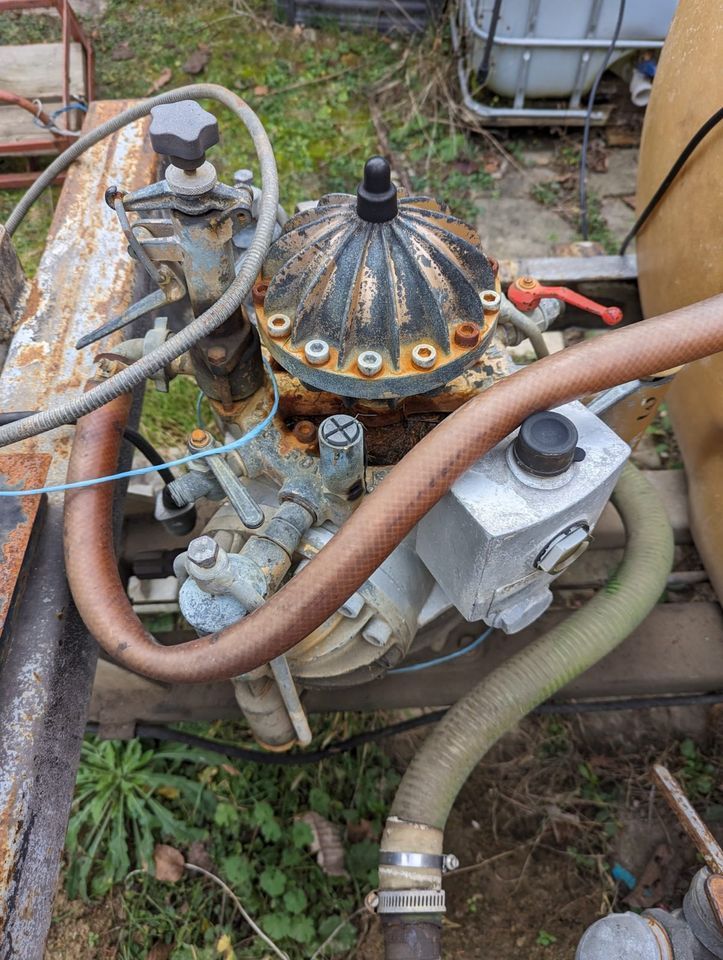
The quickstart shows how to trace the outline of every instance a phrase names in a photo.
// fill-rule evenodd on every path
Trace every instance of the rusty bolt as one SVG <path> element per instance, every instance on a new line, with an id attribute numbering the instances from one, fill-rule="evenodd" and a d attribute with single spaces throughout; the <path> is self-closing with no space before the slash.
<path id="1" fill-rule="evenodd" d="M 189 560 L 195 565 L 204 569 L 209 569 L 214 566 L 219 554 L 219 545 L 211 536 L 203 535 L 191 541 L 188 547 L 187 554 Z"/>
<path id="2" fill-rule="evenodd" d="M 310 444 L 314 442 L 316 438 L 317 429 L 315 424 L 311 421 L 307 420 L 301 420 L 296 423 L 293 429 L 293 433 L 296 439 L 302 443 L 306 444 Z"/>
<path id="3" fill-rule="evenodd" d="M 220 345 L 210 347 L 207 352 L 207 359 L 211 365 L 216 366 L 223 364 L 227 358 L 227 351 L 225 347 Z"/>
<path id="4" fill-rule="evenodd" d="M 533 277 L 529 276 L 521 276 L 516 282 L 519 288 L 528 290 L 533 289 L 537 286 L 537 281 Z"/>
<path id="5" fill-rule="evenodd" d="M 258 281 L 252 288 L 252 295 L 253 303 L 258 306 L 263 304 L 267 293 L 269 284 L 265 281 Z"/>
<path id="6" fill-rule="evenodd" d="M 496 258 L 489 256 L 487 258 L 493 274 L 493 276 L 497 277 L 499 270 L 499 262 Z"/>
<path id="7" fill-rule="evenodd" d="M 189 444 L 193 447 L 199 449 L 208 446 L 211 442 L 211 437 L 208 432 L 200 428 L 196 428 L 191 433 L 189 439 Z"/>
<path id="8" fill-rule="evenodd" d="M 470 348 L 476 346 L 479 341 L 481 333 L 480 327 L 476 323 L 470 322 L 460 323 L 455 329 L 454 336 L 454 341 L 458 346 Z"/>

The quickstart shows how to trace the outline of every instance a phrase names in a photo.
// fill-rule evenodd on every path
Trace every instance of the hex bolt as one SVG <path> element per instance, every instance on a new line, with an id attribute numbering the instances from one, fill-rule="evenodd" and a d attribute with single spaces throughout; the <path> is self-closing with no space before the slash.
<path id="1" fill-rule="evenodd" d="M 483 308 L 485 314 L 498 312 L 501 304 L 501 294 L 495 290 L 485 290 L 480 294 Z"/>
<path id="2" fill-rule="evenodd" d="M 426 343 L 422 343 L 415 346 L 412 351 L 412 361 L 415 366 L 420 369 L 428 369 L 433 367 L 437 358 L 437 352 L 434 346 Z"/>
<path id="3" fill-rule="evenodd" d="M 460 324 L 455 328 L 454 339 L 455 343 L 459 346 L 469 348 L 476 346 L 480 339 L 481 331 L 478 324 L 471 322 L 465 322 Z"/>
<path id="4" fill-rule="evenodd" d="M 252 171 L 248 169 L 239 169 L 233 173 L 233 178 L 235 186 L 248 186 L 252 184 L 254 176 Z"/>
<path id="5" fill-rule="evenodd" d="M 275 339 L 285 337 L 290 333 L 292 324 L 291 319 L 288 315 L 281 313 L 275 313 L 268 317 L 267 322 L 267 329 L 270 336 Z M 312 343 L 321 341 L 311 341 Z"/>
<path id="6" fill-rule="evenodd" d="M 304 352 L 307 362 L 313 365 L 318 366 L 324 365 L 329 359 L 330 355 L 330 349 L 328 343 L 321 339 L 315 339 L 307 342 L 304 348 Z"/>
<path id="7" fill-rule="evenodd" d="M 252 298 L 254 305 L 258 306 L 263 305 L 269 286 L 268 282 L 264 281 L 258 281 L 252 288 Z"/>
<path id="8" fill-rule="evenodd" d="M 382 356 L 376 351 L 367 350 L 360 354 L 357 360 L 357 365 L 359 370 L 364 376 L 371 377 L 376 375 L 381 370 L 383 362 Z"/>
<path id="9" fill-rule="evenodd" d="M 362 612 L 365 602 L 362 596 L 356 591 L 339 609 L 339 613 L 346 618 L 350 619 L 354 619 Z"/>
<path id="10" fill-rule="evenodd" d="M 368 622 L 364 627 L 361 632 L 362 639 L 374 646 L 381 647 L 385 646 L 388 642 L 392 635 L 392 628 L 381 616 L 375 615 Z"/>
<path id="11" fill-rule="evenodd" d="M 199 428 L 195 428 L 190 434 L 188 438 L 188 446 L 194 449 L 203 449 L 212 443 L 212 437 L 208 432 Z"/>
<path id="12" fill-rule="evenodd" d="M 212 568 L 216 563 L 219 553 L 219 545 L 211 536 L 203 535 L 190 542 L 187 551 L 188 560 L 197 566 L 206 569 Z"/>
<path id="13" fill-rule="evenodd" d="M 311 444 L 316 440 L 317 432 L 316 426 L 312 421 L 306 420 L 301 420 L 296 423 L 293 429 L 293 434 L 298 441 L 305 444 Z"/>

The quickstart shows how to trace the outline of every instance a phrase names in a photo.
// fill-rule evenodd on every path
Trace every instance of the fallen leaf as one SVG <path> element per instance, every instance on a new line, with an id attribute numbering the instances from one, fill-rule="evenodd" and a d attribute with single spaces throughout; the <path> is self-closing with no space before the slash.
<path id="1" fill-rule="evenodd" d="M 236 767 L 230 764 L 224 763 L 220 765 L 224 771 L 230 775 L 235 776 L 240 775 L 240 770 Z"/>
<path id="2" fill-rule="evenodd" d="M 367 819 L 361 819 L 358 824 L 349 824 L 347 828 L 347 837 L 351 843 L 358 843 L 364 840 L 376 840 L 377 838 L 372 823 Z"/>
<path id="3" fill-rule="evenodd" d="M 232 943 L 230 938 L 227 934 L 223 934 L 216 943 L 216 952 L 222 956 L 222 960 L 236 960 L 236 955 L 233 949 Z"/>
<path id="4" fill-rule="evenodd" d="M 149 96 L 157 92 L 165 86 L 170 80 L 172 76 L 172 72 L 170 68 L 166 68 L 161 72 L 147 91 L 146 96 Z"/>
<path id="5" fill-rule="evenodd" d="M 112 49 L 110 56 L 111 60 L 116 61 L 123 61 L 132 59 L 135 57 L 135 53 L 127 42 L 120 42 Z"/>
<path id="6" fill-rule="evenodd" d="M 317 863 L 328 876 L 348 876 L 344 866 L 345 856 L 344 846 L 342 842 L 341 829 L 314 811 L 309 811 L 297 818 L 308 825 L 312 833 L 311 852 L 316 854 Z"/>
<path id="7" fill-rule="evenodd" d="M 211 51 L 207 44 L 199 44 L 198 48 L 192 52 L 183 65 L 182 70 L 186 73 L 192 75 L 200 74 L 205 68 L 211 57 Z"/>
<path id="8" fill-rule="evenodd" d="M 633 193 L 633 195 L 622 196 L 623 202 L 632 209 L 635 210 L 636 208 L 636 197 Z"/>
<path id="9" fill-rule="evenodd" d="M 202 868 L 213 873 L 217 872 L 216 866 L 208 853 L 204 844 L 200 841 L 194 841 L 188 848 L 186 859 L 188 863 Z"/>
<path id="10" fill-rule="evenodd" d="M 269 87 L 265 85 L 258 85 L 253 88 L 254 95 L 259 96 L 266 96 L 269 92 Z"/>
<path id="11" fill-rule="evenodd" d="M 163 844 L 155 844 L 153 855 L 156 879 L 163 881 L 175 883 L 183 876 L 185 861 L 183 856 L 180 851 L 169 845 Z"/>
<path id="12" fill-rule="evenodd" d="M 156 942 L 151 948 L 147 955 L 146 960 L 169 960 L 173 948 L 173 944 L 167 944 L 160 942 Z"/>
<path id="13" fill-rule="evenodd" d="M 301 37 L 303 34 L 303 26 L 298 23 L 294 25 L 292 32 L 295 38 Z"/>

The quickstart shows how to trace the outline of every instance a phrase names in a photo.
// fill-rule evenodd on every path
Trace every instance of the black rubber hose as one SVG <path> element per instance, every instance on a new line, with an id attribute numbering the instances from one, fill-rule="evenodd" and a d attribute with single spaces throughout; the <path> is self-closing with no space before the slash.
<path id="1" fill-rule="evenodd" d="M 699 128 L 681 152 L 649 202 L 644 209 L 623 241 L 619 251 L 619 255 L 624 255 L 630 242 L 637 235 L 673 182 L 684 165 L 700 143 L 718 124 L 723 118 L 723 107 L 721 107 Z"/>

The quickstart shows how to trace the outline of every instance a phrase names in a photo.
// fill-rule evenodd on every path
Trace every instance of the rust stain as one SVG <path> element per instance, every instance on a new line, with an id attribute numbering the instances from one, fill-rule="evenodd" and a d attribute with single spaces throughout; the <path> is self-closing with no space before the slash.
<path id="1" fill-rule="evenodd" d="M 4 893 L 8 890 L 14 867 L 17 839 L 22 827 L 22 821 L 17 818 L 16 800 L 17 796 L 17 785 L 15 782 L 8 793 L 8 800 L 0 814 L 0 890 Z M 0 909 L 0 936 L 1 938 L 7 918 L 7 914 L 4 909 Z M 0 904 L 0 908 L 3 908 L 4 897 Z"/>
<path id="2" fill-rule="evenodd" d="M 24 367 L 30 364 L 44 361 L 49 352 L 49 347 L 47 343 L 31 343 L 20 348 L 14 358 L 14 364 L 20 367 Z"/>
<path id="3" fill-rule="evenodd" d="M 2 558 L 0 565 L 0 632 L 4 625 L 15 590 L 40 502 L 40 496 L 25 496 L 16 498 L 1 498 L 0 503 L 0 554 Z M 5 489 L 41 487 L 45 480 L 51 460 L 50 454 L 0 455 L 0 487 Z"/>

